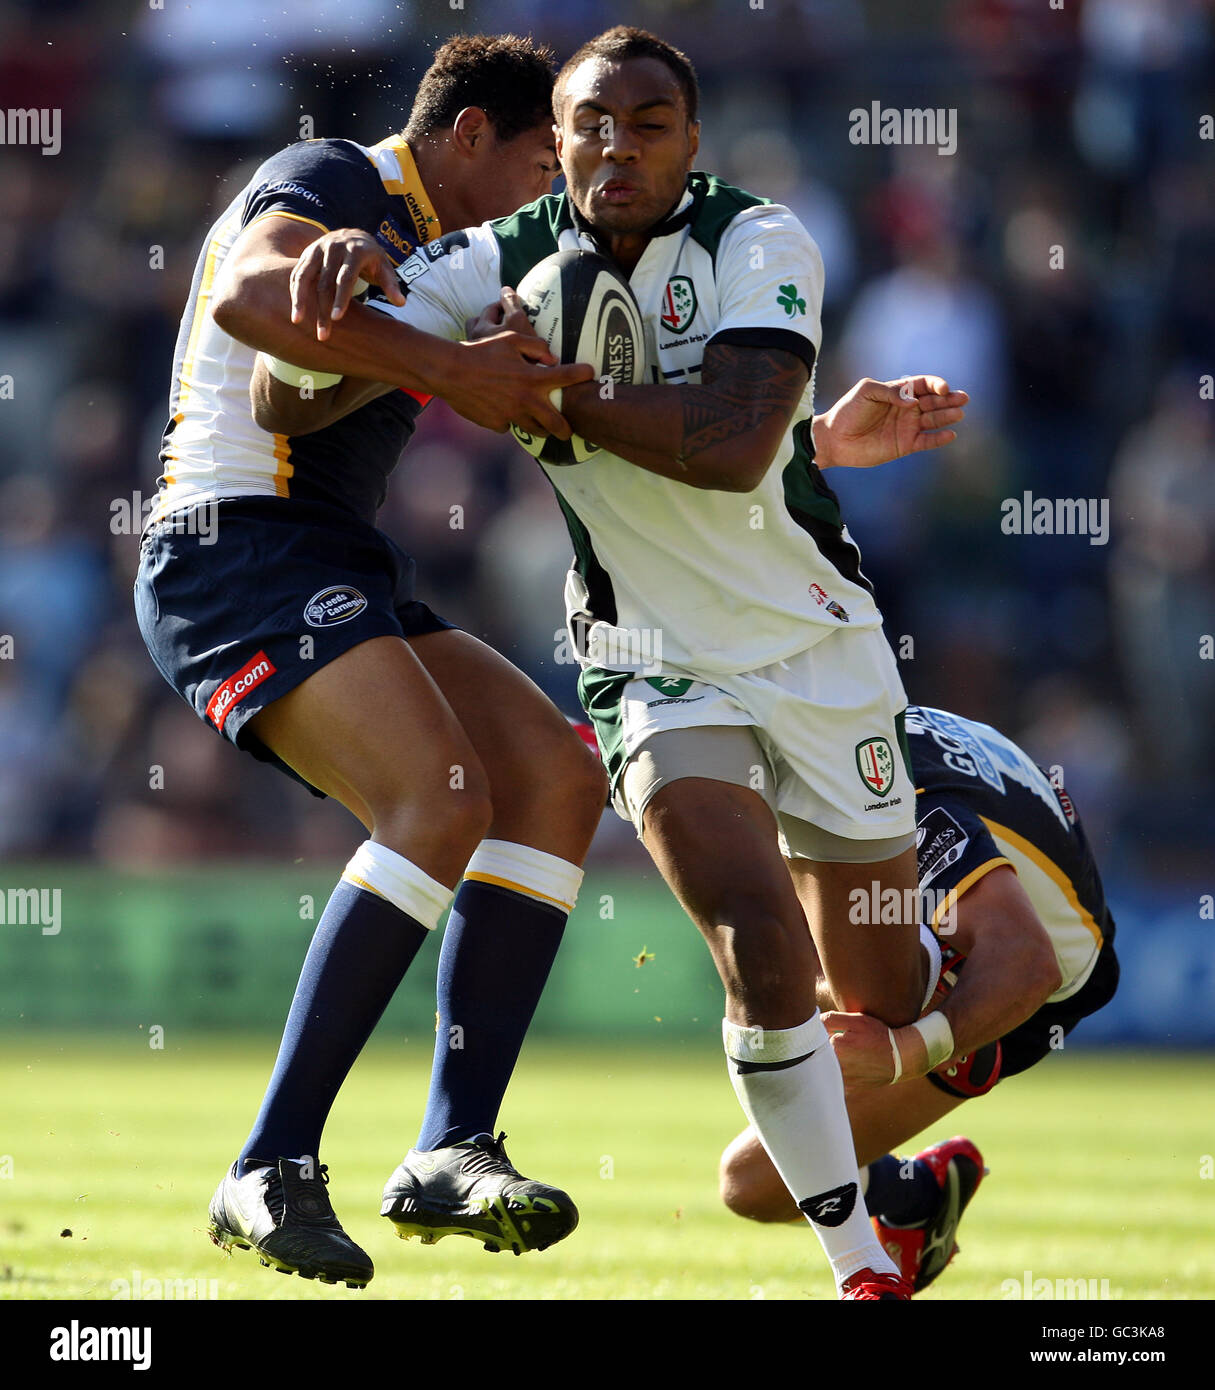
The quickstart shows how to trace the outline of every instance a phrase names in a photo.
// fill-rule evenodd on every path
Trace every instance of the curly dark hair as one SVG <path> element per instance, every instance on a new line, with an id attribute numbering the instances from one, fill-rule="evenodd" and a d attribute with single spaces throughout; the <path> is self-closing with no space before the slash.
<path id="1" fill-rule="evenodd" d="M 689 120 L 695 122 L 698 118 L 699 89 L 697 76 L 690 60 L 684 53 L 649 31 L 634 26 L 618 25 L 585 42 L 565 63 L 557 76 L 553 94 L 553 108 L 556 118 L 560 122 L 565 93 L 565 86 L 574 70 L 585 61 L 592 58 L 602 58 L 617 62 L 640 57 L 653 57 L 666 64 L 678 81 L 683 91 Z"/>
<path id="2" fill-rule="evenodd" d="M 551 118 L 552 90 L 556 56 L 552 49 L 529 38 L 512 35 L 458 35 L 445 42 L 435 53 L 434 61 L 419 82 L 410 117 L 401 135 L 408 142 L 451 127 L 461 110 L 473 105 L 485 111 L 499 140 L 506 142 Z"/>

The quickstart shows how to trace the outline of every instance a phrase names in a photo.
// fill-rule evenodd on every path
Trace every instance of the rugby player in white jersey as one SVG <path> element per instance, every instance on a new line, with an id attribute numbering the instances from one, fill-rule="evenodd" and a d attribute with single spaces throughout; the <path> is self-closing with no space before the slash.
<path id="1" fill-rule="evenodd" d="M 463 36 L 445 43 L 421 82 L 407 129 L 369 148 L 341 138 L 302 142 L 269 158 L 219 217 L 203 246 L 179 337 L 158 502 L 142 541 L 135 602 L 142 632 L 161 673 L 215 733 L 347 807 L 367 829 L 316 927 L 259 1117 L 212 1201 L 210 1234 L 219 1245 L 249 1247 L 277 1270 L 360 1287 L 372 1277 L 372 1261 L 337 1223 L 318 1156 L 322 1129 L 336 1093 L 423 941 L 452 903 L 439 969 L 437 1039 L 430 1097 L 416 1148 L 388 1181 L 380 1206 L 402 1235 L 470 1234 L 492 1249 L 540 1250 L 573 1230 L 578 1212 L 563 1191 L 519 1176 L 494 1134 L 498 1108 L 578 889 L 582 861 L 607 795 L 602 772 L 557 709 L 511 664 L 414 598 L 412 560 L 373 525 L 394 467 L 428 393 L 439 392 L 470 419 L 500 430 L 514 417 L 568 435 L 548 392 L 591 376 L 591 368 L 559 367 L 534 336 L 503 332 L 482 343 L 446 343 L 354 304 L 337 322 L 292 323 L 284 311 L 298 256 L 321 234 L 335 229 L 349 266 L 399 299 L 392 267 L 448 227 L 506 213 L 548 190 L 557 171 L 551 127 L 552 54 L 514 36 Z M 255 426 L 248 407 L 256 349 L 305 368 L 310 385 L 373 365 L 392 387 L 365 401 L 346 389 L 344 419 L 304 439 Z M 396 1125 L 396 1097 L 384 1096 L 384 1124 Z"/>
<path id="2" fill-rule="evenodd" d="M 812 374 L 819 343 L 822 264 L 815 244 L 790 211 L 692 170 L 698 146 L 696 77 L 684 55 L 642 30 L 616 28 L 584 45 L 560 72 L 554 96 L 558 150 L 568 189 L 498 222 L 450 235 L 400 268 L 407 304 L 375 308 L 451 340 L 500 292 L 506 328 L 527 326 L 510 287 L 554 251 L 585 248 L 609 256 L 629 279 L 646 322 L 652 384 L 620 387 L 605 401 L 596 382 L 565 389 L 561 410 L 576 432 L 603 448 L 581 467 L 546 467 L 578 553 L 566 590 L 569 626 L 581 661 L 580 694 L 599 738 L 618 810 L 632 820 L 671 887 L 707 940 L 726 991 L 724 1042 L 737 1095 L 794 1200 L 824 1244 L 841 1298 L 908 1298 L 911 1289 L 876 1240 L 860 1197 L 838 1066 L 812 998 L 819 961 L 843 1007 L 901 1026 L 916 1021 L 936 973 L 915 921 L 867 927 L 849 924 L 850 891 L 874 880 L 900 890 L 915 887 L 914 806 L 900 725 L 906 700 L 859 557 L 813 455 L 829 466 L 865 466 L 951 441 L 967 397 L 936 378 L 914 378 L 904 400 L 896 385 L 865 382 L 823 417 L 812 416 Z M 270 421 L 286 393 L 263 381 L 259 420 Z"/>
<path id="3" fill-rule="evenodd" d="M 995 729 L 942 710 L 910 706 L 905 721 L 917 791 L 917 860 L 924 919 L 939 933 L 945 968 L 929 1010 L 942 1012 L 954 1043 L 949 1057 L 930 1060 L 922 1037 L 910 1026 L 894 1030 L 863 1014 L 827 1012 L 824 1019 L 842 1066 L 854 1142 L 878 1236 L 918 1291 L 934 1281 L 956 1253 L 956 1228 L 985 1171 L 979 1150 L 962 1136 L 937 1144 L 909 1159 L 890 1152 L 970 1099 L 981 1096 L 1060 1049 L 1076 1024 L 1108 1003 L 1118 986 L 1115 927 L 1086 835 L 1067 790 L 1054 784 L 1023 750 Z M 798 1220 L 799 1214 L 753 1131 L 748 1128 L 727 1147 L 720 1164 L 721 1197 L 731 1211 L 759 1221 Z M 857 896 L 852 914 L 872 916 L 890 908 L 872 891 Z"/>

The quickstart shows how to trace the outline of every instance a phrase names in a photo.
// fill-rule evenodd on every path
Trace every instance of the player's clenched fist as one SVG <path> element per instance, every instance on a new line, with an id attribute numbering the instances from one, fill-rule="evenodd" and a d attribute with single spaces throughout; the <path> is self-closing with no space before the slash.
<path id="1" fill-rule="evenodd" d="M 889 1085 L 896 1080 L 924 1075 L 928 1068 L 927 1048 L 915 1028 L 890 1029 L 885 1023 L 866 1014 L 830 1012 L 823 1015 L 823 1021 L 841 1069 L 846 1088 L 855 1089 Z"/>

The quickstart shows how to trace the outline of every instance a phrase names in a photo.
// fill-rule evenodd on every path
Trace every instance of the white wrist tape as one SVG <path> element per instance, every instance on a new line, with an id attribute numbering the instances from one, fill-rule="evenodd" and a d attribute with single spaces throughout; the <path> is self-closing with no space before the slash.
<path id="1" fill-rule="evenodd" d="M 893 1085 L 899 1081 L 902 1075 L 902 1064 L 901 1055 L 894 1031 L 888 1027 L 888 1033 L 894 1060 L 894 1074 L 889 1084 Z"/>
<path id="2" fill-rule="evenodd" d="M 935 1011 L 909 1025 L 919 1032 L 925 1044 L 929 1059 L 929 1070 L 936 1068 L 952 1056 L 955 1048 L 952 1030 L 948 1020 L 942 1012 Z"/>
<path id="3" fill-rule="evenodd" d="M 258 357 L 265 365 L 270 374 L 278 380 L 295 387 L 307 386 L 313 390 L 325 389 L 334 385 L 343 380 L 343 375 L 330 373 L 299 367 L 265 353 L 259 352 Z"/>

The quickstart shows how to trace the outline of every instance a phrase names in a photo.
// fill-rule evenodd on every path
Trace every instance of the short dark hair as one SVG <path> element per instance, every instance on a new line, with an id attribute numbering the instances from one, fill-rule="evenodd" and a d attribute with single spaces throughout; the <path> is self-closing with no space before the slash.
<path id="1" fill-rule="evenodd" d="M 435 53 L 434 61 L 419 82 L 410 117 L 401 135 L 408 142 L 451 127 L 462 110 L 473 105 L 485 111 L 499 140 L 508 141 L 546 121 L 550 122 L 555 60 L 554 50 L 529 38 L 512 35 L 459 35 L 448 40 Z"/>
<path id="2" fill-rule="evenodd" d="M 618 62 L 641 57 L 652 57 L 664 63 L 677 79 L 684 95 L 689 121 L 698 120 L 699 85 L 693 65 L 684 53 L 652 33 L 634 26 L 618 25 L 587 41 L 567 60 L 558 73 L 553 94 L 553 111 L 559 123 L 564 102 L 566 84 L 575 69 L 588 59 L 599 58 Z"/>

